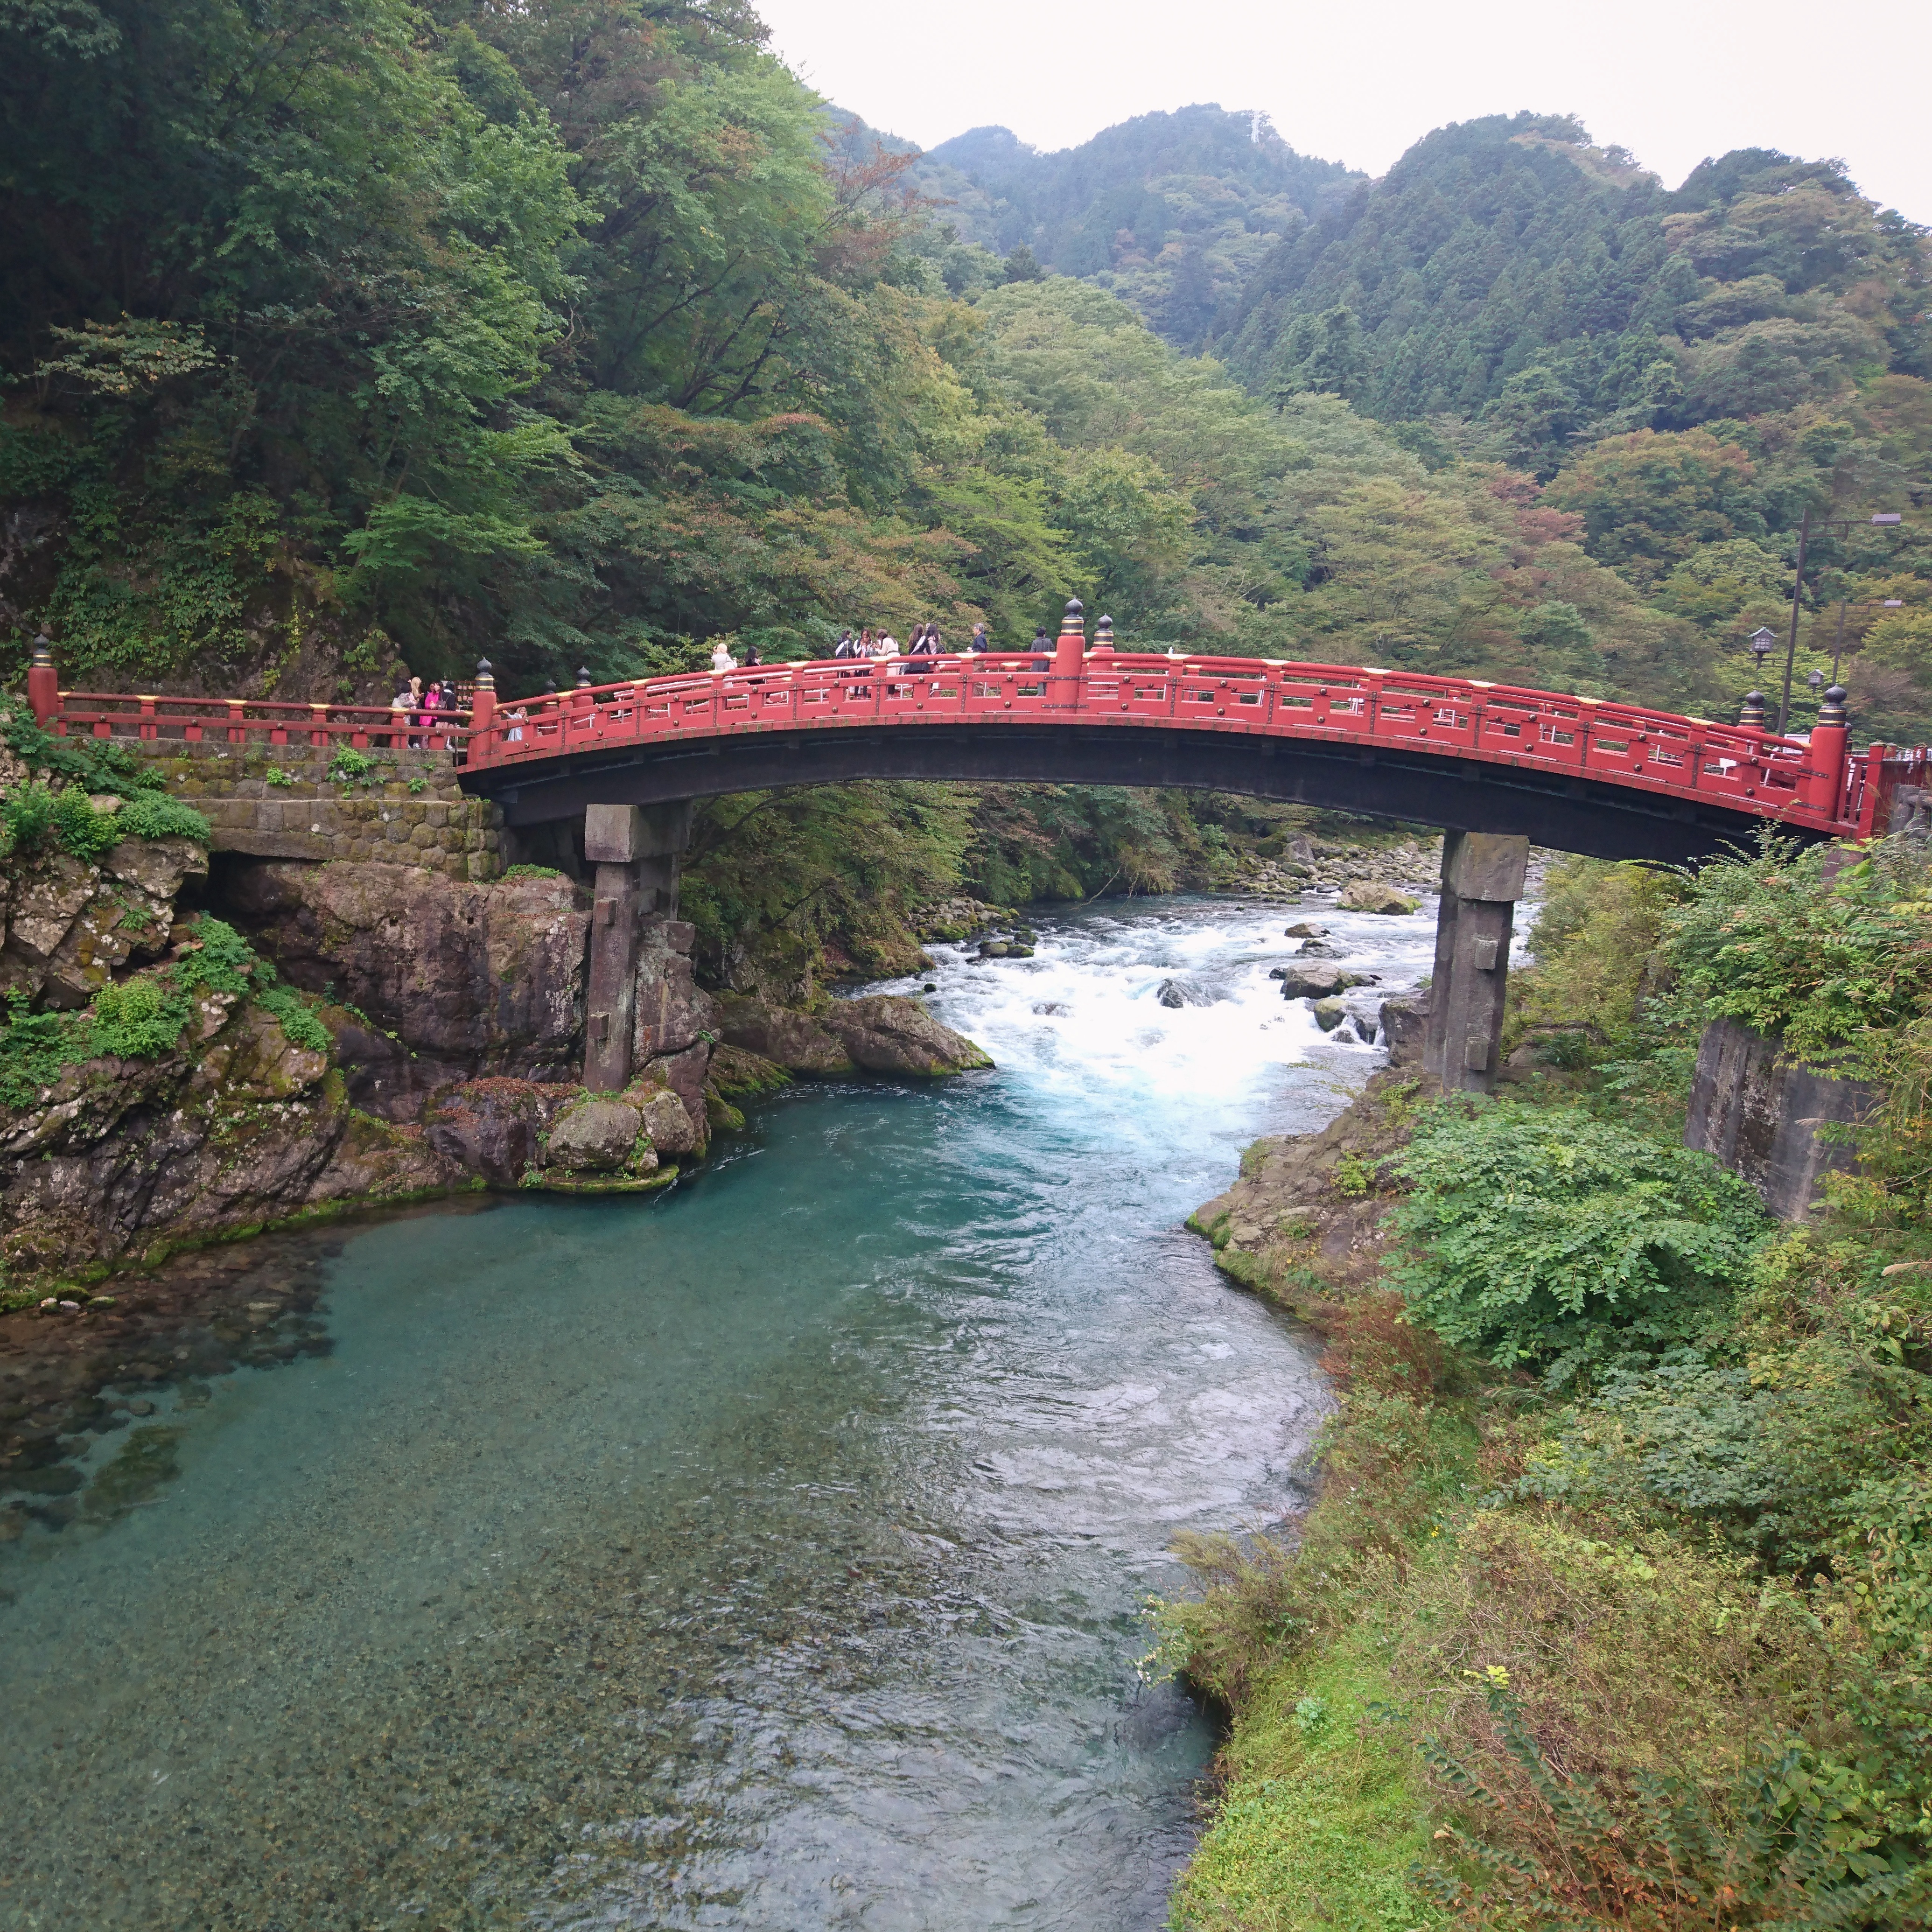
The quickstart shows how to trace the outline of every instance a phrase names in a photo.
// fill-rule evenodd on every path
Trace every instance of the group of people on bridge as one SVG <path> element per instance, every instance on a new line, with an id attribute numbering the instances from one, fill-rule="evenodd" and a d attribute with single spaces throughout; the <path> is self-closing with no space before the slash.
<path id="1" fill-rule="evenodd" d="M 902 646 L 886 627 L 847 628 L 838 638 L 831 656 L 834 659 L 877 662 L 958 655 L 948 651 L 938 622 L 928 620 L 916 624 L 909 640 Z M 747 646 L 742 659 L 733 655 L 728 640 L 721 639 L 713 646 L 710 668 L 721 673 L 742 668 L 758 668 L 763 662 L 755 643 Z M 985 622 L 975 622 L 966 652 L 983 655 L 992 648 Z M 1035 640 L 1036 648 L 1052 649 L 1043 626 Z"/>

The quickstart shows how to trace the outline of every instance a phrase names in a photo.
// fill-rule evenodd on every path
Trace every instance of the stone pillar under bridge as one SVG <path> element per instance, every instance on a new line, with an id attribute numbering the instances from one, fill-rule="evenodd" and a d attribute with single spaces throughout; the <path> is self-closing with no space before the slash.
<path id="1" fill-rule="evenodd" d="M 592 805 L 586 808 L 585 859 L 595 869 L 586 996 L 584 1084 L 592 1091 L 619 1092 L 628 1084 L 633 1070 L 637 976 L 643 928 L 647 919 L 675 917 L 680 857 L 688 843 L 693 807 L 690 801 L 660 806 Z"/>
<path id="2" fill-rule="evenodd" d="M 1424 1041 L 1424 1068 L 1440 1079 L 1445 1090 L 1488 1092 L 1493 1084 L 1498 1066 L 1515 904 L 1522 892 L 1529 848 L 1526 837 L 1451 831 L 1445 835 L 1436 948 Z"/>

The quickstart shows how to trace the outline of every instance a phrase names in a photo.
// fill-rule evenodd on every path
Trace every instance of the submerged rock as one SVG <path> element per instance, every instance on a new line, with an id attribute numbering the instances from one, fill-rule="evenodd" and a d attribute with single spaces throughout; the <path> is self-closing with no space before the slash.
<path id="1" fill-rule="evenodd" d="M 1162 982 L 1156 996 L 1158 1003 L 1164 1007 L 1177 1010 L 1188 1006 L 1206 1006 L 1213 1004 L 1212 996 L 1192 981 L 1176 978 Z"/>

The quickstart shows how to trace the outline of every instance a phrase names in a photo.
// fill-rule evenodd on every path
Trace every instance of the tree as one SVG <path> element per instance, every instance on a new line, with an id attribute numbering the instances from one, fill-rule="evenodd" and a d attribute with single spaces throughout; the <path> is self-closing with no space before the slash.
<path id="1" fill-rule="evenodd" d="M 1652 584 L 1700 544 L 1762 533 L 1765 526 L 1753 488 L 1754 465 L 1743 448 L 1700 430 L 1666 434 L 1647 430 L 1607 439 L 1558 476 L 1545 493 L 1551 503 L 1583 515 L 1585 547 L 1593 556 L 1619 569 L 1639 584 Z"/>

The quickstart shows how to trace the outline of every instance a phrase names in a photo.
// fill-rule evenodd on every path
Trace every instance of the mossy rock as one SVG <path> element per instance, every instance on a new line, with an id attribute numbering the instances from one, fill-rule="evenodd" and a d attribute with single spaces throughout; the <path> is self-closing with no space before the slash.
<path id="1" fill-rule="evenodd" d="M 576 1173 L 562 1170 L 531 1170 L 523 1184 L 533 1190 L 581 1195 L 643 1194 L 661 1190 L 676 1180 L 680 1170 L 675 1165 L 661 1166 L 653 1172 L 641 1176 L 599 1173 Z"/>

